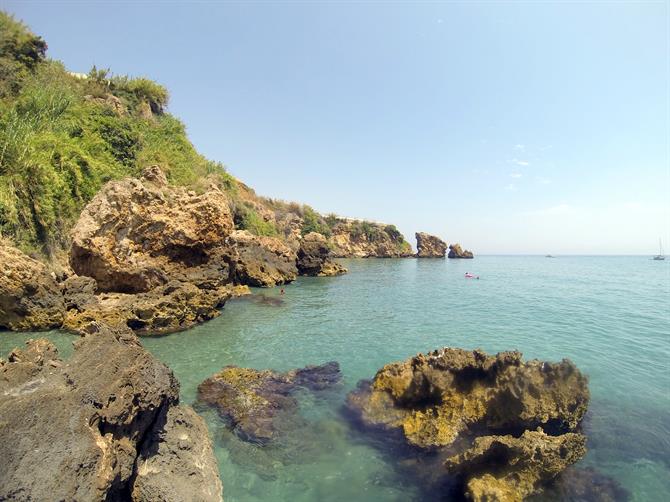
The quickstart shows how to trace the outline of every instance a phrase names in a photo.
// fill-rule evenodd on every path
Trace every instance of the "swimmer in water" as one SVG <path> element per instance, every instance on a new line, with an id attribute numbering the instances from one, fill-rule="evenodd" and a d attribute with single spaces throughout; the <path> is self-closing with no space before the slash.
<path id="1" fill-rule="evenodd" d="M 280 290 L 280 294 L 283 295 L 285 294 L 285 292 L 284 288 L 281 288 Z"/>

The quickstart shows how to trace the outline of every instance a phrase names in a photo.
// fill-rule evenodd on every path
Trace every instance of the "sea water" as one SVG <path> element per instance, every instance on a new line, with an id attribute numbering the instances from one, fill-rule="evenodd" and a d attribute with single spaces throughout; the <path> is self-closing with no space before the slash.
<path id="1" fill-rule="evenodd" d="M 173 369 L 181 384 L 181 402 L 194 403 L 198 384 L 226 365 L 283 370 L 336 360 L 343 372 L 343 386 L 316 396 L 307 393 L 299 395 L 300 411 L 307 424 L 268 448 L 247 443 L 232 435 L 214 411 L 202 410 L 215 445 L 226 501 L 387 501 L 426 500 L 427 494 L 398 468 L 398 461 L 367 439 L 350 424 L 341 410 L 347 393 L 362 379 L 371 378 L 382 365 L 441 347 L 481 348 L 490 353 L 518 349 L 528 358 L 556 361 L 569 357 L 590 379 L 591 400 L 586 425 L 589 452 L 580 465 L 593 467 L 617 480 L 638 501 L 668 500 L 670 496 L 670 262 L 655 262 L 646 257 L 482 257 L 473 260 L 409 259 L 342 260 L 350 273 L 336 278 L 301 278 L 284 289 L 254 290 L 255 297 L 228 301 L 220 317 L 188 331 L 158 338 L 142 338 L 144 346 Z M 21 334 L 0 332 L 0 348 L 4 354 L 35 334 Z M 53 331 L 47 334 L 68 355 L 73 336 Z M 480 279 L 465 279 L 465 272 L 472 273 Z"/>

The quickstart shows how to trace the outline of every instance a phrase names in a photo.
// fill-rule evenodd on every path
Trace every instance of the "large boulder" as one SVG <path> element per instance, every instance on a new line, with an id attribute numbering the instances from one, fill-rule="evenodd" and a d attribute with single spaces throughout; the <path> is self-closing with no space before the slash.
<path id="1" fill-rule="evenodd" d="M 260 287 L 270 287 L 291 282 L 296 279 L 298 272 L 296 265 L 296 253 L 278 238 L 265 236 L 256 236 L 245 230 L 238 230 L 231 233 L 228 241 L 235 251 L 235 274 L 234 279 L 237 284 Z"/>
<path id="2" fill-rule="evenodd" d="M 340 381 L 341 375 L 338 363 L 333 361 L 319 366 L 311 366 L 282 373 L 271 370 L 259 370 L 229 366 L 202 382 L 198 388 L 198 402 L 214 407 L 229 423 L 230 427 L 241 439 L 255 443 L 264 444 L 276 439 L 284 429 L 299 426 L 300 421 L 297 415 L 298 402 L 292 393 L 301 388 L 317 391 L 325 390 Z"/>
<path id="3" fill-rule="evenodd" d="M 415 235 L 417 243 L 417 257 L 422 258 L 444 258 L 446 253 L 447 245 L 444 241 L 437 237 L 423 232 L 417 232 Z"/>
<path id="4" fill-rule="evenodd" d="M 145 292 L 175 279 L 206 284 L 229 282 L 231 272 L 226 253 L 221 252 L 226 238 L 234 229 L 227 196 L 213 184 L 202 195 L 179 187 L 169 187 L 165 176 L 156 165 L 144 171 L 141 179 L 130 178 L 107 183 L 85 208 L 73 230 L 70 263 L 76 274 L 96 278 L 98 291 L 130 293 Z"/>
<path id="5" fill-rule="evenodd" d="M 0 242 L 0 262 L 2 266 L 0 273 L 0 327 L 15 330 L 39 330 L 60 327 L 64 316 L 65 307 L 61 291 L 54 277 L 43 264 L 29 257 L 14 247 L 4 244 Z"/>
<path id="6" fill-rule="evenodd" d="M 95 324 L 88 327 L 89 334 L 76 342 L 74 355 L 66 362 L 58 359 L 56 348 L 46 340 L 28 341 L 26 349 L 13 351 L 7 361 L 0 361 L 0 455 L 3 467 L 0 471 L 0 500 L 70 500 L 77 501 L 100 500 L 194 500 L 190 498 L 173 498 L 168 485 L 176 478 L 184 484 L 182 490 L 207 495 L 197 500 L 217 501 L 221 499 L 216 463 L 210 443 L 201 425 L 189 409 L 178 406 L 179 385 L 170 370 L 144 350 L 130 330 L 115 331 Z M 147 471 L 163 478 L 162 483 L 151 483 L 157 489 L 151 495 L 143 488 L 134 489 L 135 482 L 146 485 Z M 199 433 L 183 438 L 185 430 L 195 430 Z"/>
<path id="7" fill-rule="evenodd" d="M 315 232 L 311 232 L 303 237 L 297 255 L 297 267 L 300 274 L 310 276 L 330 276 L 339 275 L 347 272 L 346 268 L 331 260 L 331 250 L 328 242 L 324 235 Z"/>
<path id="8" fill-rule="evenodd" d="M 378 431 L 420 450 L 441 451 L 450 457 L 446 464 L 446 474 L 464 478 L 460 483 L 475 500 L 517 500 L 541 488 L 542 483 L 554 478 L 560 471 L 583 456 L 585 438 L 577 430 L 588 408 L 589 394 L 587 378 L 567 359 L 557 363 L 523 360 L 520 352 L 503 352 L 493 356 L 478 350 L 472 351 L 449 348 L 425 354 L 420 354 L 405 361 L 388 364 L 379 370 L 372 381 L 361 381 L 357 389 L 348 395 L 348 408 L 364 429 Z M 545 462 L 534 457 L 535 446 L 556 457 Z M 511 498 L 494 498 L 495 491 L 515 493 Z M 504 475 L 496 462 L 510 463 Z M 471 450 L 468 445 L 477 438 Z M 481 483 L 488 483 L 486 491 Z"/>
<path id="9" fill-rule="evenodd" d="M 463 250 L 460 245 L 460 244 L 457 243 L 449 245 L 449 249 L 448 258 L 455 259 L 472 259 L 474 256 L 472 252 L 468 250 Z"/>

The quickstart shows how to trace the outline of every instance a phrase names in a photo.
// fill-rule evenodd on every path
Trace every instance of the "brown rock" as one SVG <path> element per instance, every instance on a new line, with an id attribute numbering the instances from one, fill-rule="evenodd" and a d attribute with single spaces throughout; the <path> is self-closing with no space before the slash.
<path id="1" fill-rule="evenodd" d="M 464 452 L 447 460 L 445 464 L 447 470 L 453 473 L 460 473 L 464 476 L 466 485 L 465 493 L 469 500 L 477 502 L 497 501 L 504 502 L 520 502 L 530 495 L 541 491 L 544 484 L 552 480 L 570 465 L 581 459 L 586 453 L 586 439 L 584 435 L 576 433 L 568 433 L 558 436 L 549 436 L 540 429 L 536 431 L 525 431 L 521 437 L 516 438 L 510 435 L 500 436 L 486 436 L 475 439 L 473 446 Z"/>
<path id="2" fill-rule="evenodd" d="M 180 437 L 182 431 L 201 427 L 201 422 L 193 420 L 192 411 L 177 409 L 179 386 L 171 371 L 142 348 L 137 339 L 129 330 L 113 331 L 103 326 L 91 325 L 86 328 L 90 335 L 76 341 L 74 355 L 67 361 L 58 361 L 56 348 L 46 340 L 29 341 L 26 349 L 14 351 L 7 362 L 0 362 L 0 455 L 3 467 L 0 471 L 0 500 L 157 500 L 154 495 L 145 497 L 143 490 L 133 491 L 133 484 L 140 466 L 138 458 L 142 449 L 142 465 L 154 471 L 157 466 L 166 478 L 163 485 L 171 484 L 173 475 L 190 484 L 179 488 L 194 493 L 205 492 L 204 485 L 214 492 L 220 487 L 210 442 L 194 436 L 188 440 L 187 448 L 172 448 L 175 436 Z M 153 471 L 153 478 L 162 475 Z M 181 417 L 181 422 L 170 417 Z M 150 480 L 153 486 L 161 485 Z"/>
<path id="3" fill-rule="evenodd" d="M 216 408 L 221 416 L 229 420 L 231 429 L 241 438 L 247 441 L 263 444 L 276 439 L 283 429 L 297 426 L 301 423 L 296 414 L 298 403 L 292 392 L 301 387 L 316 391 L 323 390 L 339 382 L 341 375 L 338 362 L 332 362 L 319 366 L 308 366 L 304 368 L 282 373 L 271 370 L 258 370 L 228 366 L 198 385 L 198 400 Z"/>
<path id="4" fill-rule="evenodd" d="M 348 272 L 345 268 L 331 260 L 331 251 L 327 239 L 321 234 L 315 232 L 311 232 L 302 239 L 297 255 L 297 268 L 301 275 L 314 276 L 329 276 L 338 275 Z"/>
<path id="5" fill-rule="evenodd" d="M 277 238 L 264 236 L 256 236 L 247 231 L 242 230 L 232 232 L 228 242 L 236 250 L 235 273 L 235 283 L 244 285 L 262 287 L 270 287 L 291 282 L 297 278 L 296 255 L 294 251 Z"/>
<path id="6" fill-rule="evenodd" d="M 72 233 L 73 240 L 70 257 L 71 266 L 77 274 L 95 278 L 99 291 L 129 293 L 146 292 L 173 279 L 194 281 L 218 282 L 220 286 L 230 281 L 230 268 L 222 248 L 233 228 L 233 224 L 226 195 L 214 186 L 200 196 L 181 188 L 167 186 L 165 177 L 158 167 L 154 166 L 144 171 L 142 180 L 130 179 L 108 182 L 83 211 Z"/>
<path id="7" fill-rule="evenodd" d="M 446 253 L 447 245 L 446 243 L 437 237 L 423 232 L 417 232 L 415 235 L 417 243 L 417 257 L 424 258 L 444 258 Z"/>
<path id="8" fill-rule="evenodd" d="M 146 335 L 164 334 L 187 329 L 197 324 L 218 316 L 219 310 L 232 294 L 232 288 L 227 286 L 210 289 L 199 288 L 193 284 L 179 281 L 173 281 L 145 293 L 130 294 L 118 293 L 104 293 L 91 297 L 77 308 L 68 310 L 63 325 L 65 329 L 76 331 L 94 321 L 103 322 L 115 328 L 129 327 L 139 334 Z"/>
<path id="9" fill-rule="evenodd" d="M 65 308 L 61 292 L 54 278 L 43 264 L 29 257 L 17 249 L 5 244 L 0 243 L 0 310 L 0 327 L 16 330 L 39 330 L 59 327 L 63 320 Z"/>
<path id="10" fill-rule="evenodd" d="M 332 248 L 332 257 L 356 257 L 360 258 L 369 257 L 392 258 L 414 256 L 410 245 L 393 225 L 356 220 L 342 219 L 334 226 L 329 242 Z"/>
<path id="11" fill-rule="evenodd" d="M 449 245 L 449 249 L 448 258 L 455 259 L 473 259 L 473 253 L 468 250 L 463 250 L 459 243 Z"/>

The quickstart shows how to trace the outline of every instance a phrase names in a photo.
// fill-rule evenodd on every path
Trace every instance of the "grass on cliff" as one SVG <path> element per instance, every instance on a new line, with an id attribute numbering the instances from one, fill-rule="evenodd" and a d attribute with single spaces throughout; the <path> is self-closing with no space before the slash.
<path id="1" fill-rule="evenodd" d="M 164 111 L 169 99 L 165 88 L 147 79 L 110 75 L 108 71 L 95 68 L 85 77 L 70 74 L 61 63 L 46 58 L 47 43 L 7 13 L 0 12 L 0 236 L 9 237 L 24 250 L 50 256 L 67 245 L 69 231 L 84 206 L 108 180 L 137 175 L 145 166 L 159 164 L 172 184 L 199 187 L 210 174 L 225 189 L 234 190 L 235 182 L 220 163 L 211 162 L 199 154 L 188 139 L 183 123 Z"/>

